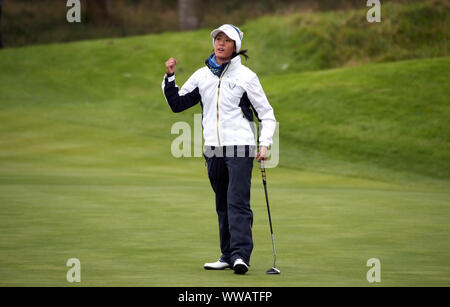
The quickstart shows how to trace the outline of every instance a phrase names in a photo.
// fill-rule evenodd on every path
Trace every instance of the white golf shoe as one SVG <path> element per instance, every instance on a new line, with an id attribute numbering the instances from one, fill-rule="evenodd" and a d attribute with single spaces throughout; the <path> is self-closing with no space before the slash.
<path id="1" fill-rule="evenodd" d="M 229 263 L 225 262 L 220 259 L 219 260 L 213 263 L 205 263 L 204 265 L 204 269 L 209 270 L 223 270 L 227 268 L 230 268 L 231 266 Z"/>
<path id="2" fill-rule="evenodd" d="M 248 270 L 248 266 L 241 258 L 237 258 L 239 259 L 236 259 L 233 265 L 233 269 L 235 274 L 245 274 Z"/>

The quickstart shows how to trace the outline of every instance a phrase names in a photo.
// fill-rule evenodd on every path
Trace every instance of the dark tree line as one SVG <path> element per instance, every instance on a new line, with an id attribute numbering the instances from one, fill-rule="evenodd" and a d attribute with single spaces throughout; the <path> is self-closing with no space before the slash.
<path id="1" fill-rule="evenodd" d="M 108 3 L 107 0 L 86 0 L 86 7 L 87 21 L 91 23 L 100 23 L 106 21 L 109 17 L 108 7 Z"/>
<path id="2" fill-rule="evenodd" d="M 196 0 L 178 0 L 178 7 L 180 30 L 189 30 L 198 28 L 200 24 L 200 13 L 201 9 L 202 1 Z M 87 21 L 91 23 L 100 23 L 105 21 L 110 18 L 108 11 L 108 4 L 107 0 L 86 0 L 86 5 Z M 141 0 L 135 0 L 130 2 L 138 3 Z"/>
<path id="3" fill-rule="evenodd" d="M 72 24 L 68 24 L 65 19 L 67 11 L 66 0 L 57 1 L 58 5 L 54 5 L 54 0 L 14 0 L 6 1 L 0 0 L 0 48 L 4 42 L 9 46 L 19 46 L 36 43 L 43 43 L 76 40 L 90 38 L 134 35 L 138 34 L 159 33 L 166 31 L 189 30 L 206 27 L 215 27 L 223 23 L 230 23 L 243 24 L 247 20 L 266 14 L 298 12 L 305 10 L 316 11 L 357 8 L 365 8 L 367 0 L 229 0 L 223 1 L 209 0 L 81 0 L 81 17 L 82 27 Z M 382 0 L 383 3 L 390 1 L 400 2 L 433 1 L 449 1 L 447 0 Z"/>
<path id="4" fill-rule="evenodd" d="M 235 9 L 239 9 L 245 2 L 252 3 L 256 6 L 264 6 L 268 11 L 272 11 L 284 5 L 296 4 L 303 3 L 321 10 L 329 10 L 333 9 L 353 7 L 362 5 L 360 0 L 272 0 L 261 1 L 253 0 L 244 1 L 240 0 L 229 0 L 222 2 L 215 0 L 177 0 L 179 22 L 180 30 L 190 30 L 195 29 L 201 26 L 202 12 L 207 8 L 211 8 L 217 14 L 225 13 L 230 10 Z M 100 23 L 106 21 L 111 17 L 108 11 L 108 0 L 84 0 L 86 3 L 87 21 L 94 23 Z M 125 0 L 136 5 L 144 0 Z"/>
<path id="5" fill-rule="evenodd" d="M 2 0 L 0 0 L 0 49 L 3 48 L 2 37 L 1 33 L 2 31 L 1 20 L 2 22 Z"/>

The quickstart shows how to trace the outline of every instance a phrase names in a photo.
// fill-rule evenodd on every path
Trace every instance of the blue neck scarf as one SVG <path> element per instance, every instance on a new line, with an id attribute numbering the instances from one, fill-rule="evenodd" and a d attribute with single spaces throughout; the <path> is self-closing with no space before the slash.
<path id="1" fill-rule="evenodd" d="M 230 62 L 223 63 L 222 65 L 219 65 L 216 60 L 216 57 L 214 53 L 212 53 L 210 57 L 205 61 L 205 63 L 212 73 L 220 78 L 220 77 L 222 73 L 225 68 Z"/>

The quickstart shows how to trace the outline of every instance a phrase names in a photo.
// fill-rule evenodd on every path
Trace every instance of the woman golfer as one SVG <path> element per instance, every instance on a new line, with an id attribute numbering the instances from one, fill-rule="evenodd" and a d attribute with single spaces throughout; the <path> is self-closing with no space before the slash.
<path id="1" fill-rule="evenodd" d="M 171 57 L 166 63 L 166 73 L 162 85 L 165 98 L 173 112 L 181 112 L 200 102 L 202 107 L 202 121 L 204 142 L 204 156 L 207 163 L 209 180 L 215 193 L 216 210 L 218 214 L 221 256 L 217 262 L 203 264 L 205 269 L 220 270 L 231 267 L 237 275 L 247 273 L 253 247 L 252 232 L 253 214 L 250 208 L 250 195 L 252 168 L 256 150 L 256 138 L 253 111 L 260 122 L 259 152 L 256 156 L 258 161 L 267 159 L 267 149 L 272 143 L 272 138 L 276 125 L 273 109 L 268 101 L 256 74 L 241 63 L 240 55 L 247 57 L 246 50 L 241 51 L 243 33 L 234 25 L 226 24 L 210 32 L 213 40 L 214 51 L 205 62 L 206 66 L 197 70 L 179 90 L 175 81 L 175 69 L 178 61 Z"/>

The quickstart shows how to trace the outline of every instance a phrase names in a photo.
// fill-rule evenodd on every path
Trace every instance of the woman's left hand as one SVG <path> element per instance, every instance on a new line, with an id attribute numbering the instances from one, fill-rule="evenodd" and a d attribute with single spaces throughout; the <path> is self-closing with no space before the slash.
<path id="1" fill-rule="evenodd" d="M 259 152 L 257 154 L 256 159 L 259 161 L 263 160 L 267 160 L 267 153 L 268 155 L 267 151 L 268 151 L 266 146 L 261 146 Z"/>

